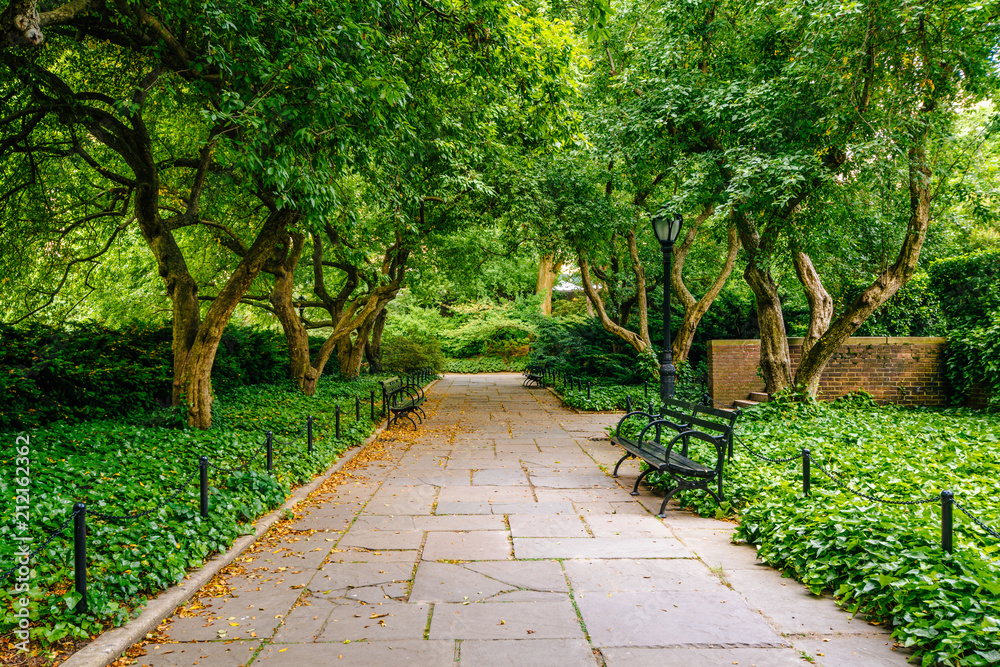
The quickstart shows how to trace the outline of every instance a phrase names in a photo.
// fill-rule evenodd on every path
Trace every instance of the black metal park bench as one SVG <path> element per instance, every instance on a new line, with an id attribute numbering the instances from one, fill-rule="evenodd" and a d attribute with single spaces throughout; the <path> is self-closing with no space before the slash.
<path id="1" fill-rule="evenodd" d="M 544 387 L 545 385 L 546 368 L 530 367 L 523 372 L 524 379 L 522 383 L 523 387 Z"/>
<path id="2" fill-rule="evenodd" d="M 667 503 L 675 494 L 683 490 L 700 489 L 709 493 L 721 505 L 723 493 L 723 471 L 725 456 L 732 443 L 733 430 L 741 411 L 721 410 L 705 405 L 667 399 L 659 414 L 639 410 L 628 412 L 619 422 L 610 441 L 626 450 L 625 454 L 615 465 L 613 476 L 617 478 L 620 465 L 628 458 L 641 458 L 650 467 L 638 476 L 631 494 L 637 496 L 640 482 L 651 472 L 665 472 L 671 477 L 674 485 L 663 500 L 658 516 L 664 517 Z M 668 442 L 663 444 L 662 439 L 669 436 Z M 714 481 L 715 489 L 710 488 Z"/>
<path id="3" fill-rule="evenodd" d="M 403 417 L 407 418 L 417 429 L 417 423 L 413 420 L 412 415 L 416 415 L 421 424 L 426 415 L 421 406 L 426 400 L 422 387 L 410 378 L 394 377 L 380 381 L 383 394 L 383 404 L 387 419 L 386 429 Z"/>

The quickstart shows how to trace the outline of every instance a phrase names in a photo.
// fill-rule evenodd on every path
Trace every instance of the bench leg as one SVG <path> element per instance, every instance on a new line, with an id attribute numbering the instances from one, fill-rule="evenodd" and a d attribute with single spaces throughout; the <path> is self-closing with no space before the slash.
<path id="1" fill-rule="evenodd" d="M 616 463 L 612 476 L 614 478 L 618 478 L 618 471 L 620 466 L 626 459 L 630 458 L 634 458 L 633 454 L 627 453 Z"/>
<path id="2" fill-rule="evenodd" d="M 638 489 L 640 482 L 650 473 L 654 471 L 654 468 L 649 468 L 638 476 L 635 482 L 633 489 L 629 495 L 636 496 L 640 495 Z"/>
<path id="3" fill-rule="evenodd" d="M 721 494 L 721 484 L 720 486 L 720 493 L 717 494 L 716 492 L 706 486 L 705 490 L 716 500 L 717 504 L 721 505 L 722 501 Z"/>
<path id="4" fill-rule="evenodd" d="M 416 422 L 414 422 L 414 421 L 410 415 L 410 413 L 403 413 L 410 422 L 411 420 L 411 424 L 413 424 L 414 428 L 414 430 L 418 430 L 418 427 Z"/>
<path id="5" fill-rule="evenodd" d="M 668 502 L 677 492 L 681 490 L 681 486 L 679 485 L 671 490 L 666 496 L 663 501 L 661 505 L 659 513 L 656 515 L 660 518 L 666 518 L 665 511 Z"/>

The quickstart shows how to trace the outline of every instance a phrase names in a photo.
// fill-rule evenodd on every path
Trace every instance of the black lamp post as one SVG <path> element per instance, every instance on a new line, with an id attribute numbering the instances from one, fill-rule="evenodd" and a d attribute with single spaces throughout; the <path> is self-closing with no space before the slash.
<path id="1" fill-rule="evenodd" d="M 304 297 L 300 295 L 297 298 L 299 314 L 300 320 L 304 320 L 304 301 L 305 301 Z"/>
<path id="2" fill-rule="evenodd" d="M 671 290 L 670 279 L 671 263 L 674 244 L 679 235 L 684 218 L 679 214 L 672 214 L 661 209 L 651 220 L 654 233 L 659 241 L 663 252 L 664 278 L 663 317 L 663 350 L 662 363 L 659 369 L 660 375 L 660 396 L 662 401 L 674 397 L 676 370 L 672 362 L 672 357 L 670 333 L 670 294 Z"/>

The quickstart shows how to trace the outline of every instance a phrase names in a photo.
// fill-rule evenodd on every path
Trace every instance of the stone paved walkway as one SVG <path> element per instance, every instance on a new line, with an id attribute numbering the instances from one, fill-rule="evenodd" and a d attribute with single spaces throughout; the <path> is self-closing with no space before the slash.
<path id="1" fill-rule="evenodd" d="M 428 391 L 430 417 L 415 435 L 395 430 L 383 435 L 382 456 L 368 462 L 288 525 L 295 533 L 278 533 L 242 559 L 242 572 L 229 576 L 230 593 L 203 599 L 169 621 L 166 643 L 148 645 L 139 665 L 362 665 L 389 664 L 487 666 L 731 666 L 781 667 L 806 665 L 883 667 L 906 665 L 906 657 L 880 629 L 839 611 L 831 600 L 813 597 L 801 585 L 756 562 L 753 548 L 730 544 L 731 525 L 674 508 L 663 521 L 654 516 L 661 500 L 646 493 L 636 499 L 628 494 L 639 467 L 624 465 L 620 483 L 606 473 L 619 455 L 607 441 L 595 440 L 614 415 L 575 415 L 544 389 L 523 389 L 516 375 L 448 376 Z"/>

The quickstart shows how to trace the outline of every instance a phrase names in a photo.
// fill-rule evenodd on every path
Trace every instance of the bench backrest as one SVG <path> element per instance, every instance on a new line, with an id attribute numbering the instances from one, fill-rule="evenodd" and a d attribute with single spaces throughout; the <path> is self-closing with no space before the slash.
<path id="1" fill-rule="evenodd" d="M 398 377 L 392 377 L 379 382 L 382 387 L 383 393 L 383 398 L 403 388 L 405 385 L 404 381 Z"/>

